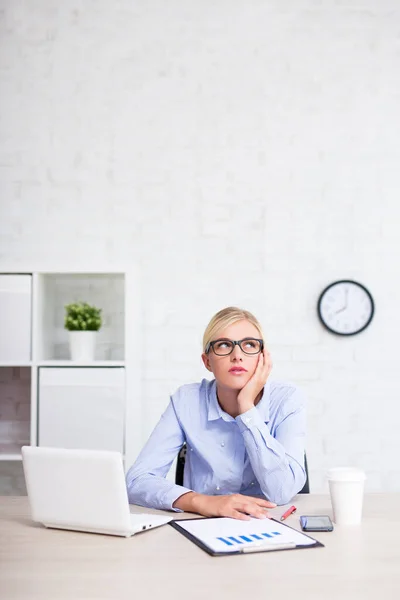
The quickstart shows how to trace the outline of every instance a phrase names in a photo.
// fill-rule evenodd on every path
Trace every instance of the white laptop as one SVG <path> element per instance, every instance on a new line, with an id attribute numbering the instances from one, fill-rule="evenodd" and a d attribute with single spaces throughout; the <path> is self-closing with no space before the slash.
<path id="1" fill-rule="evenodd" d="M 48 527 L 129 537 L 137 533 L 168 523 L 173 517 L 148 514 L 130 514 L 122 457 L 119 452 L 105 451 L 65 449 L 43 447 L 23 446 L 22 451 L 23 465 L 29 501 L 33 520 L 41 523 Z"/>

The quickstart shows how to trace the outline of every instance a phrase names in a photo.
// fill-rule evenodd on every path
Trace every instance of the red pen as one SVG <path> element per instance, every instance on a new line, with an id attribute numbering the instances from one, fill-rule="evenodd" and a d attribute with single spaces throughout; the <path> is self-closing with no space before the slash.
<path id="1" fill-rule="evenodd" d="M 297 508 L 293 505 L 281 516 L 280 521 L 283 521 L 297 510 Z"/>

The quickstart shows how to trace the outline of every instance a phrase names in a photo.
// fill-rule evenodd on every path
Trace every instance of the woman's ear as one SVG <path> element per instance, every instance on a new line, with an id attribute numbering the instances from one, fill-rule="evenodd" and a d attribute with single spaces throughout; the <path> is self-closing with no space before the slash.
<path id="1" fill-rule="evenodd" d="M 207 367 L 205 368 L 211 372 L 212 372 L 212 368 L 211 367 L 209 358 L 208 354 L 203 353 L 201 356 L 205 367 Z"/>

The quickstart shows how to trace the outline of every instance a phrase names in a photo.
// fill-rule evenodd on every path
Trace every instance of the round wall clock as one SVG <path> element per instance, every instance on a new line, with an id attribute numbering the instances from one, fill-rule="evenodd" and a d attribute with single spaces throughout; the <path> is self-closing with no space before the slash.
<path id="1" fill-rule="evenodd" d="M 373 299 L 369 291 L 362 285 L 356 281 L 348 280 L 342 280 L 333 283 L 326 287 L 322 292 L 319 298 L 317 308 L 319 317 L 323 325 L 332 333 L 345 336 L 354 335 L 364 330 L 370 323 L 373 317 L 375 308 Z"/>

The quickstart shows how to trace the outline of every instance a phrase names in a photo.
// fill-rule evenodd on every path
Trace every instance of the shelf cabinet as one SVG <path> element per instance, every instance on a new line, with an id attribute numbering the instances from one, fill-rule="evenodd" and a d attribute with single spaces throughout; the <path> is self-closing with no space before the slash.
<path id="1" fill-rule="evenodd" d="M 38 445 L 65 448 L 112 450 L 124 453 L 124 415 L 125 377 L 124 368 L 39 368 L 38 395 L 39 399 L 38 422 Z"/>
<path id="2" fill-rule="evenodd" d="M 101 308 L 102 312 L 102 326 L 97 335 L 96 351 L 95 360 L 104 360 L 123 361 L 125 357 L 125 275 L 121 273 L 39 273 L 34 278 L 34 308 L 35 330 L 33 349 L 34 357 L 37 361 L 68 360 L 70 356 L 69 352 L 68 333 L 64 327 L 65 305 L 70 303 L 83 301 Z"/>
<path id="3" fill-rule="evenodd" d="M 125 458 L 125 463 L 129 468 L 141 446 L 139 427 L 140 411 L 128 389 L 134 380 L 134 392 L 140 399 L 140 377 L 130 371 L 130 364 L 140 365 L 140 331 L 141 323 L 138 281 L 134 273 L 119 272 L 62 272 L 0 273 L 0 461 L 21 461 L 21 445 L 27 444 L 45 446 L 120 451 Z M 76 363 L 69 358 L 68 332 L 64 328 L 65 304 L 81 301 L 101 307 L 103 323 L 98 335 L 95 360 L 89 363 Z M 128 315 L 125 306 L 131 309 Z"/>
<path id="4" fill-rule="evenodd" d="M 31 296 L 32 286 L 32 276 L 24 274 L 0 274 L 0 363 L 17 364 L 27 364 L 31 359 L 31 320 L 32 300 Z"/>

